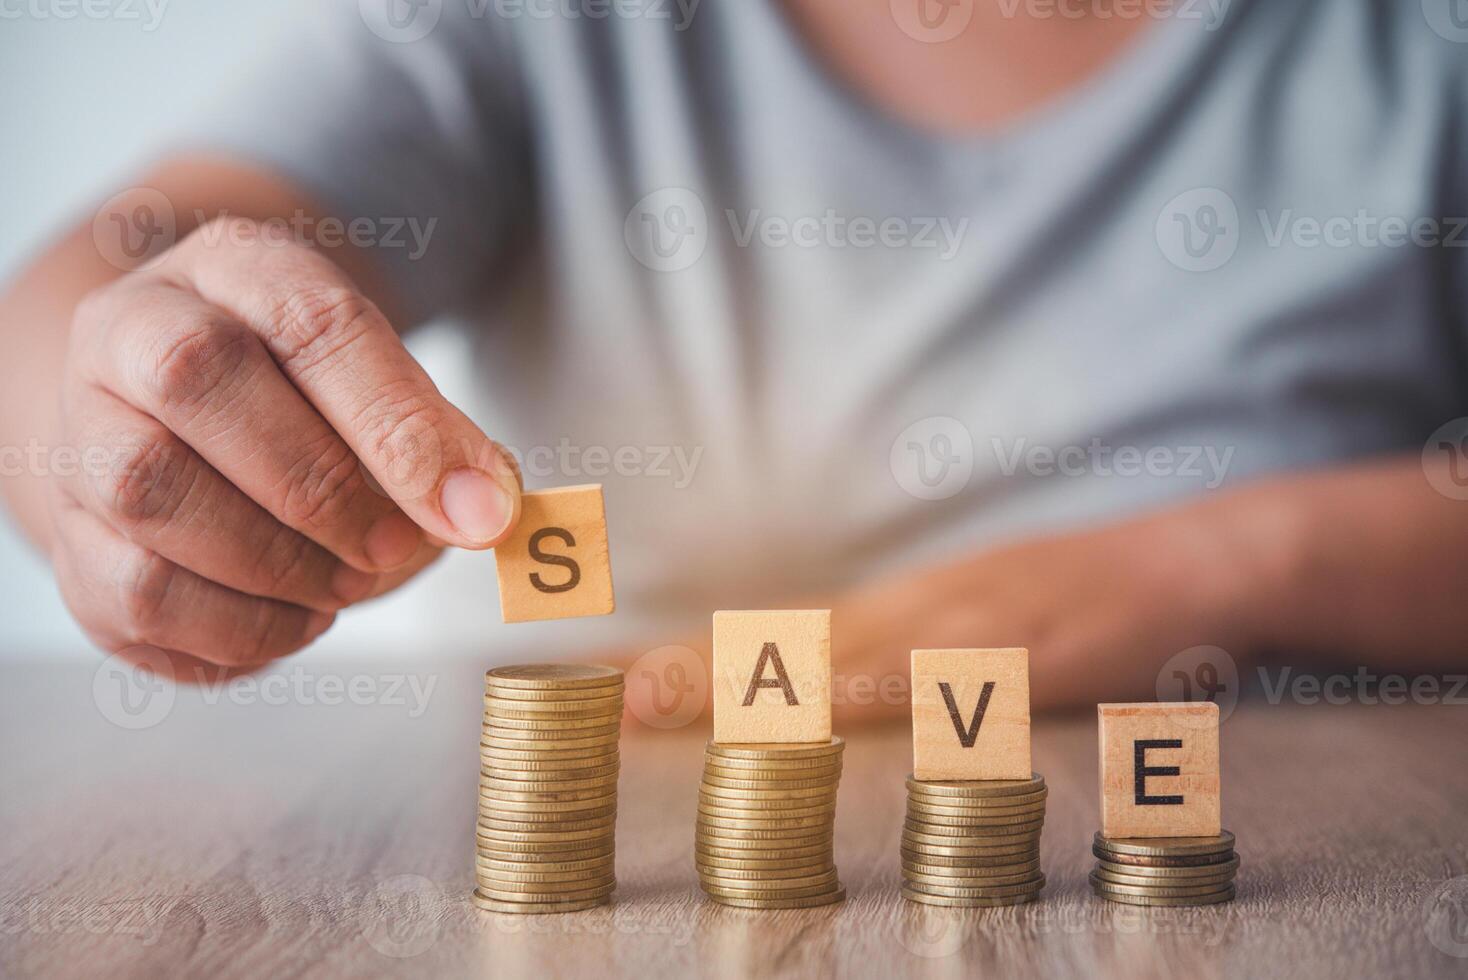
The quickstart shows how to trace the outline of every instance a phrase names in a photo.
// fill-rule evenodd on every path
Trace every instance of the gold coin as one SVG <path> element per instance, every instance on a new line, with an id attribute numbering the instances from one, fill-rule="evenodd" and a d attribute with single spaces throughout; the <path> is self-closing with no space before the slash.
<path id="1" fill-rule="evenodd" d="M 564 769 L 529 771 L 496 766 L 492 768 L 481 767 L 481 777 L 526 784 L 551 783 L 599 778 L 618 775 L 620 768 L 619 763 L 615 762 L 600 766 L 573 767 Z"/>
<path id="2" fill-rule="evenodd" d="M 585 754 L 596 754 L 617 746 L 621 730 L 601 732 L 573 737 L 537 738 L 523 738 L 508 735 L 502 730 L 485 730 L 481 737 L 481 749 L 523 751 L 539 753 L 591 749 L 598 751 Z"/>
<path id="3" fill-rule="evenodd" d="M 1220 883 L 1208 883 L 1172 886 L 1151 884 L 1134 885 L 1109 881 L 1101 877 L 1095 870 L 1088 876 L 1094 890 L 1115 894 L 1179 898 L 1211 895 L 1224 889 L 1233 887 L 1231 881 Z"/>
<path id="4" fill-rule="evenodd" d="M 1115 873 L 1098 867 L 1092 873 L 1092 878 L 1108 885 L 1123 885 L 1156 890 L 1174 887 L 1219 886 L 1232 883 L 1236 874 L 1232 869 L 1222 872 L 1204 876 L 1195 876 L 1187 878 L 1164 878 Z"/>
<path id="5" fill-rule="evenodd" d="M 606 789 L 618 785 L 619 773 L 616 769 L 606 774 L 554 780 L 525 780 L 505 779 L 494 776 L 481 775 L 479 782 L 481 789 L 511 793 L 510 798 L 522 798 L 527 794 L 549 794 L 553 797 L 560 793 L 581 791 L 591 789 Z"/>
<path id="6" fill-rule="evenodd" d="M 480 792 L 480 807 L 504 812 L 507 819 L 514 819 L 513 813 L 557 813 L 568 814 L 577 813 L 579 816 L 567 816 L 563 819 L 580 819 L 579 811 L 597 809 L 602 807 L 615 806 L 616 800 L 615 792 L 608 795 L 569 801 L 553 801 L 531 802 L 505 799 Z"/>
<path id="7" fill-rule="evenodd" d="M 477 817 L 476 823 L 478 827 L 497 831 L 501 830 L 528 833 L 549 833 L 570 832 L 595 829 L 607 829 L 614 826 L 616 817 L 615 811 L 582 818 L 578 815 L 576 819 L 552 821 L 523 821 L 503 817 L 492 811 L 481 811 Z"/>
<path id="8" fill-rule="evenodd" d="M 1036 793 L 1045 786 L 1043 777 L 1034 772 L 1029 780 L 931 781 L 918 781 L 910 773 L 907 779 L 907 787 L 912 792 L 931 797 L 978 798 L 992 798 Z"/>
<path id="9" fill-rule="evenodd" d="M 1231 901 L 1235 896 L 1235 888 L 1231 885 L 1225 889 L 1208 895 L 1192 897 L 1173 897 L 1153 895 L 1132 895 L 1095 888 L 1095 894 L 1105 900 L 1121 904 L 1156 907 L 1180 907 L 1210 905 Z"/>
<path id="10" fill-rule="evenodd" d="M 965 859 L 999 857 L 1011 857 L 1017 854 L 1038 853 L 1038 838 L 1017 843 L 997 846 L 975 846 L 969 843 L 947 844 L 935 844 L 931 842 L 912 841 L 904 838 L 901 843 L 901 848 L 935 858 Z"/>
<path id="11" fill-rule="evenodd" d="M 552 810 L 548 811 L 520 808 L 502 808 L 493 801 L 480 796 L 479 805 L 480 817 L 490 817 L 503 820 L 536 823 L 560 822 L 575 820 L 588 820 L 607 816 L 616 813 L 618 808 L 615 802 L 589 808 L 570 811 Z"/>
<path id="12" fill-rule="evenodd" d="M 505 830 L 476 824 L 476 839 L 505 846 L 531 844 L 575 844 L 582 847 L 609 839 L 612 835 L 612 828 L 602 827 L 571 831 L 527 831 Z"/>
<path id="13" fill-rule="evenodd" d="M 985 889 L 997 887 L 1005 887 L 1029 883 L 1033 881 L 1037 872 L 1033 869 L 1004 875 L 958 876 L 929 874 L 904 866 L 902 874 L 904 880 L 915 886 L 925 887 L 934 886 L 942 886 Z"/>
<path id="14" fill-rule="evenodd" d="M 483 701 L 486 711 L 497 714 L 503 712 L 515 716 L 526 715 L 541 716 L 545 715 L 619 713 L 624 703 L 623 693 L 619 692 L 607 695 L 587 698 L 568 698 L 529 700 L 517 697 L 505 698 L 496 693 L 486 694 Z"/>
<path id="15" fill-rule="evenodd" d="M 562 778 L 561 773 L 573 773 L 583 770 L 596 770 L 618 766 L 620 761 L 619 751 L 614 750 L 598 755 L 567 759 L 509 759 L 495 758 L 487 761 L 481 752 L 481 771 L 489 769 L 497 773 L 513 773 L 502 778 Z"/>
<path id="16" fill-rule="evenodd" d="M 743 758 L 706 754 L 704 762 L 706 766 L 714 766 L 722 770 L 750 772 L 784 772 L 827 767 L 840 764 L 840 755 L 831 755 L 796 758 L 771 757 L 763 758 Z"/>
<path id="17" fill-rule="evenodd" d="M 695 854 L 695 865 L 700 870 L 712 870 L 730 877 L 773 878 L 813 874 L 834 867 L 829 855 L 819 855 L 808 859 L 786 860 L 759 860 L 755 861 L 725 858 Z"/>
<path id="18" fill-rule="evenodd" d="M 1016 838 L 1026 836 L 1038 836 L 1043 827 L 1043 821 L 1032 821 L 1027 823 L 984 828 L 976 828 L 969 826 L 949 826 L 933 824 L 917 821 L 909 817 L 904 824 L 906 830 L 918 835 L 956 840 L 985 841 L 989 840 L 1011 842 L 1010 838 Z"/>
<path id="19" fill-rule="evenodd" d="M 566 890 L 548 893 L 534 890 L 492 885 L 480 880 L 476 882 L 478 892 L 491 900 L 504 901 L 544 901 L 553 899 L 573 901 L 609 896 L 615 889 L 615 882 L 582 889 Z"/>
<path id="20" fill-rule="evenodd" d="M 1096 832 L 1093 841 L 1093 847 L 1117 855 L 1143 857 L 1187 857 L 1223 854 L 1234 850 L 1235 838 L 1231 832 L 1224 830 L 1217 837 L 1135 838 L 1107 838 Z"/>
<path id="21" fill-rule="evenodd" d="M 836 785 L 838 774 L 834 773 L 824 777 L 798 780 L 790 780 L 773 787 L 769 781 L 745 780 L 738 780 L 705 773 L 703 783 L 705 787 L 711 786 L 729 789 L 756 790 L 816 788 L 830 788 Z"/>
<path id="22" fill-rule="evenodd" d="M 745 888 L 738 888 L 705 880 L 701 881 L 702 890 L 708 895 L 717 897 L 753 900 L 767 899 L 806 898 L 828 893 L 840 885 L 834 872 L 821 882 L 808 886 L 785 889 L 769 887 Z"/>
<path id="23" fill-rule="evenodd" d="M 607 887 L 615 883 L 615 875 L 607 872 L 591 875 L 582 874 L 575 877 L 544 880 L 522 876 L 513 879 L 497 876 L 487 869 L 476 869 L 476 882 L 488 891 L 493 890 L 538 895 L 580 892 Z"/>
<path id="24" fill-rule="evenodd" d="M 1236 855 L 1225 861 L 1211 864 L 1174 867 L 1156 867 L 1141 865 L 1118 863 L 1104 860 L 1098 861 L 1097 870 L 1110 874 L 1153 879 L 1161 883 L 1173 882 L 1183 884 L 1202 878 L 1223 874 L 1233 875 L 1241 863 Z"/>
<path id="25" fill-rule="evenodd" d="M 490 798 L 498 802 L 548 803 L 582 801 L 615 795 L 616 778 L 608 777 L 593 785 L 585 787 L 538 791 L 501 789 L 502 787 L 486 785 L 486 780 L 481 776 L 480 785 L 480 796 Z"/>
<path id="26" fill-rule="evenodd" d="M 732 831 L 759 831 L 772 830 L 809 831 L 830 826 L 834 818 L 834 813 L 819 814 L 815 816 L 762 819 L 733 818 L 711 815 L 700 812 L 698 819 L 699 826 L 712 829 L 724 829 Z"/>
<path id="27" fill-rule="evenodd" d="M 544 737 L 579 737 L 581 733 L 605 734 L 621 726 L 621 714 L 600 714 L 584 718 L 546 718 L 520 719 L 486 715 L 483 719 L 483 728 L 486 733 L 495 734 L 504 733 L 513 738 L 526 737 L 520 733 L 537 733 L 527 737 L 540 738 L 543 733 L 553 733 Z"/>
<path id="28" fill-rule="evenodd" d="M 797 819 L 805 817 L 832 815 L 835 811 L 835 801 L 809 806 L 795 807 L 741 806 L 728 806 L 709 803 L 700 797 L 697 813 L 717 817 L 766 820 L 775 819 Z"/>
<path id="29" fill-rule="evenodd" d="M 523 702 L 533 705 L 541 705 L 567 701 L 596 700 L 624 696 L 625 682 L 614 682 L 601 687 L 581 688 L 526 688 L 508 687 L 496 684 L 486 684 L 484 696 L 487 700 Z"/>
<path id="30" fill-rule="evenodd" d="M 700 791 L 698 799 L 699 806 L 714 809 L 727 809 L 750 813 L 774 813 L 781 814 L 795 811 L 819 808 L 833 808 L 837 801 L 835 792 L 813 797 L 800 797 L 785 799 L 752 799 L 736 796 L 722 796 Z"/>
<path id="31" fill-rule="evenodd" d="M 1018 816 L 1024 814 L 1043 813 L 1045 809 L 1045 800 L 1041 800 L 1017 806 L 989 807 L 950 806 L 930 803 L 909 797 L 907 805 L 908 812 L 950 817 L 958 817 L 982 819 L 994 819 Z"/>
<path id="32" fill-rule="evenodd" d="M 609 853 L 605 856 L 588 859 L 537 861 L 508 860 L 503 858 L 490 858 L 476 855 L 475 865 L 495 872 L 517 874 L 531 874 L 552 875 L 577 872 L 599 871 L 612 868 L 615 862 L 613 854 Z"/>
<path id="33" fill-rule="evenodd" d="M 711 741 L 706 744 L 706 755 L 737 759 L 794 759 L 822 757 L 842 753 L 846 743 L 839 737 L 833 737 L 829 742 L 791 743 L 722 743 Z"/>
<path id="34" fill-rule="evenodd" d="M 726 779 L 773 783 L 776 788 L 795 781 L 832 777 L 840 773 L 844 764 L 840 759 L 821 764 L 799 768 L 738 768 L 722 766 L 716 759 L 706 759 L 703 769 L 704 773 Z"/>
<path id="35" fill-rule="evenodd" d="M 902 847 L 900 853 L 904 862 L 910 861 L 928 868 L 945 868 L 959 870 L 976 870 L 990 868 L 1001 868 L 1026 863 L 1038 863 L 1039 848 L 1027 848 L 1006 854 L 974 856 L 952 856 L 933 853 L 927 850 L 917 850 L 907 847 Z"/>
<path id="36" fill-rule="evenodd" d="M 609 836 L 604 839 L 579 842 L 557 842 L 541 844 L 510 843 L 476 838 L 476 856 L 499 861 L 511 861 L 528 864 L 550 861 L 557 862 L 587 861 L 611 857 L 615 854 L 614 840 Z"/>
<path id="37" fill-rule="evenodd" d="M 739 846 L 725 847 L 719 843 L 704 841 L 695 841 L 695 860 L 711 857 L 742 860 L 798 861 L 817 856 L 826 856 L 832 853 L 831 842 L 792 845 L 787 847 L 775 846 L 760 846 L 751 842 L 741 842 Z"/>
<path id="38" fill-rule="evenodd" d="M 917 850 L 925 849 L 930 846 L 938 848 L 953 847 L 969 849 L 981 854 L 986 852 L 973 847 L 981 840 L 986 841 L 991 840 L 995 841 L 994 847 L 1005 847 L 1017 845 L 1032 847 L 1038 845 L 1040 837 L 1039 833 L 1022 835 L 1016 837 L 984 838 L 947 837 L 922 833 L 905 828 L 901 838 L 902 844 Z M 996 853 L 991 849 L 986 853 Z M 940 850 L 934 853 L 945 853 Z"/>
<path id="39" fill-rule="evenodd" d="M 792 846 L 815 843 L 831 836 L 833 832 L 829 823 L 813 827 L 791 828 L 732 828 L 700 823 L 695 827 L 695 840 L 707 840 L 717 845 L 725 841 L 756 841 L 768 844 L 778 843 Z"/>
<path id="40" fill-rule="evenodd" d="M 1002 832 L 1009 827 L 1043 824 L 1044 810 L 996 818 L 988 817 L 979 818 L 968 816 L 958 817 L 937 814 L 914 812 L 910 807 L 906 817 L 915 823 L 931 826 L 966 828 L 978 834 L 983 834 L 993 830 Z"/>
<path id="41" fill-rule="evenodd" d="M 1046 880 L 1044 874 L 1037 872 L 1029 879 L 1016 884 L 967 887 L 906 881 L 904 887 L 929 895 L 953 898 L 1004 898 L 1037 893 L 1044 887 Z"/>
<path id="42" fill-rule="evenodd" d="M 909 791 L 908 798 L 909 804 L 919 804 L 924 807 L 948 807 L 965 810 L 976 810 L 984 812 L 998 811 L 1044 803 L 1048 798 L 1048 787 L 1043 787 L 1037 791 L 1026 793 L 986 797 L 942 795 L 934 795 L 913 790 Z"/>
<path id="43" fill-rule="evenodd" d="M 580 911 L 607 904 L 608 900 L 605 896 L 582 901 L 530 902 L 509 902 L 492 899 L 481 895 L 477 889 L 470 895 L 474 905 L 481 910 L 491 912 L 513 914 L 550 914 Z"/>
<path id="44" fill-rule="evenodd" d="M 719 904 L 738 908 L 768 910 L 799 909 L 818 907 L 838 903 L 846 899 L 846 891 L 844 887 L 839 887 L 835 890 L 824 894 L 803 898 L 756 899 L 710 896 L 711 900 Z"/>
<path id="45" fill-rule="evenodd" d="M 1040 861 L 1036 855 L 1004 864 L 983 866 L 955 866 L 933 863 L 925 859 L 904 857 L 901 863 L 904 871 L 910 870 L 919 874 L 940 877 L 972 878 L 977 877 L 997 877 L 1039 871 Z"/>
<path id="46" fill-rule="evenodd" d="M 835 784 L 830 785 L 795 789 L 762 789 L 758 790 L 740 789 L 709 785 L 705 783 L 699 786 L 700 794 L 716 798 L 764 803 L 773 802 L 834 799 L 838 788 Z"/>
<path id="47" fill-rule="evenodd" d="M 503 687 L 521 689 L 542 689 L 565 690 L 603 687 L 624 684 L 624 673 L 618 668 L 596 665 L 560 664 L 532 664 L 496 667 L 487 671 L 485 676 L 487 688 Z"/>
<path id="48" fill-rule="evenodd" d="M 926 905 L 954 908 L 984 908 L 1005 907 L 1030 903 L 1038 898 L 1038 892 L 998 898 L 957 898 L 925 893 L 903 885 L 900 890 L 903 897 L 911 901 Z"/>
<path id="49" fill-rule="evenodd" d="M 487 764 L 510 763 L 543 763 L 580 762 L 584 760 L 619 755 L 617 743 L 601 743 L 590 746 L 575 746 L 569 749 L 521 748 L 515 746 L 489 745 L 481 741 L 480 753 L 481 763 Z"/>
<path id="50" fill-rule="evenodd" d="M 1188 855 L 1172 857 L 1150 856 L 1146 857 L 1116 854 L 1103 850 L 1093 845 L 1092 854 L 1100 861 L 1137 867 L 1158 868 L 1167 868 L 1212 867 L 1226 863 L 1237 856 L 1234 852 L 1221 852 L 1217 854 L 1195 855 Z"/>

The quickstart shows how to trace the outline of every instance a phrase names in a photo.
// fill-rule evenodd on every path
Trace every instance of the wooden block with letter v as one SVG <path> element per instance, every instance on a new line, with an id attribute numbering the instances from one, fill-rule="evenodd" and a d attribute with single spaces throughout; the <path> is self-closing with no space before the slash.
<path id="1" fill-rule="evenodd" d="M 512 535 L 495 549 L 503 621 L 510 623 L 611 614 L 614 603 L 602 486 L 586 485 L 523 493 L 521 519 Z"/>
<path id="2" fill-rule="evenodd" d="M 831 623 L 829 610 L 800 610 L 792 611 L 718 611 L 713 615 L 714 741 L 720 743 L 771 742 L 822 742 L 831 740 Z"/>
<path id="3" fill-rule="evenodd" d="M 914 775 L 916 780 L 1027 780 L 1031 778 L 1030 699 L 1027 650 L 1023 648 L 991 649 L 915 650 L 911 653 Z"/>
<path id="4" fill-rule="evenodd" d="M 1214 837 L 1221 833 L 1219 734 L 1219 706 L 1210 702 L 1181 703 L 1098 704 L 1102 835 L 1107 838 L 1164 837 Z"/>

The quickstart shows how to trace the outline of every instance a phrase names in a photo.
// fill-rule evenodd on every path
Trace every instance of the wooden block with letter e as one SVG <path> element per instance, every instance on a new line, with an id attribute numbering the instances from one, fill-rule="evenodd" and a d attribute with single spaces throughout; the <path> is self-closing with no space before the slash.
<path id="1" fill-rule="evenodd" d="M 915 650 L 911 653 L 914 778 L 921 780 L 988 780 L 1027 779 L 1031 778 L 1030 701 L 1027 649 L 1020 648 L 993 649 Z"/>
<path id="2" fill-rule="evenodd" d="M 796 611 L 718 611 L 713 615 L 714 737 L 715 742 L 819 742 L 831 739 L 831 626 L 829 610 L 800 610 Z"/>
<path id="3" fill-rule="evenodd" d="M 594 484 L 523 493 L 521 519 L 512 535 L 495 549 L 503 621 L 509 623 L 610 614 L 615 611 L 602 487 Z"/>
<path id="4" fill-rule="evenodd" d="M 1219 737 L 1219 707 L 1211 702 L 1177 703 L 1098 704 L 1102 836 L 1109 838 L 1218 836 L 1221 828 Z"/>

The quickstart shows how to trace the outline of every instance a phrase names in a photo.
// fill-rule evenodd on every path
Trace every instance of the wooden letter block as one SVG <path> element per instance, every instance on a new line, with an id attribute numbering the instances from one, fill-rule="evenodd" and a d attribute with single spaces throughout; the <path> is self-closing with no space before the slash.
<path id="1" fill-rule="evenodd" d="M 1025 779 L 1031 778 L 1030 703 L 1027 649 L 1020 648 L 954 650 L 915 650 L 911 653 L 914 775 L 917 780 L 986 780 Z"/>
<path id="2" fill-rule="evenodd" d="M 615 611 L 602 487 L 596 484 L 523 493 L 521 519 L 512 535 L 495 549 L 503 621 L 509 623 L 601 615 Z"/>
<path id="3" fill-rule="evenodd" d="M 797 611 L 722 611 L 713 613 L 714 735 L 715 742 L 819 742 L 831 739 L 831 649 L 830 612 L 826 610 Z"/>
<path id="4" fill-rule="evenodd" d="M 1098 704 L 1102 836 L 1116 838 L 1145 837 L 1217 836 L 1221 828 L 1218 706 L 1212 702 L 1181 703 Z"/>

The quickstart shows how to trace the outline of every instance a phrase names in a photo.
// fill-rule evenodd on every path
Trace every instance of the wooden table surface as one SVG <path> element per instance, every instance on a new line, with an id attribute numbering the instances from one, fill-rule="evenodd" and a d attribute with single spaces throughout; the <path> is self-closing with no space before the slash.
<path id="1" fill-rule="evenodd" d="M 850 898 L 828 909 L 770 913 L 723 909 L 701 899 L 690 860 L 703 731 L 625 735 L 618 838 L 618 893 L 610 907 L 571 915 L 524 917 L 481 914 L 470 905 L 481 665 L 461 663 L 417 669 L 419 684 L 434 683 L 423 711 L 407 683 L 390 692 L 393 668 L 309 666 L 300 691 L 183 690 L 151 728 L 124 730 L 99 705 L 109 697 L 92 665 L 5 668 L 0 671 L 0 974 L 7 977 L 580 976 L 830 976 L 1423 977 L 1468 975 L 1468 714 L 1452 706 L 1241 706 L 1222 726 L 1224 814 L 1243 858 L 1237 902 L 1204 910 L 1136 909 L 1103 903 L 1088 892 L 1089 840 L 1097 826 L 1095 722 L 1091 714 L 1036 719 L 1033 758 L 1051 787 L 1042 858 L 1050 882 L 1040 903 L 1011 910 L 953 911 L 912 906 L 898 897 L 898 843 L 911 751 L 902 727 L 850 732 L 837 819 L 836 858 Z M 326 675 L 373 688 L 372 704 L 335 703 Z"/>

